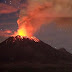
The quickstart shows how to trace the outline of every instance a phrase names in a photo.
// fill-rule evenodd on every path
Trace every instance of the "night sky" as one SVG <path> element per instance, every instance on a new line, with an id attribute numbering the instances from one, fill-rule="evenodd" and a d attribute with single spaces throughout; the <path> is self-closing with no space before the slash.
<path id="1" fill-rule="evenodd" d="M 22 9 L 24 13 L 26 9 L 27 11 L 27 7 L 30 3 L 32 6 L 31 5 L 30 10 L 32 10 L 35 4 L 33 4 L 37 2 L 37 4 L 42 5 L 40 4 L 44 5 L 42 4 L 47 3 L 50 5 L 50 9 L 45 11 L 46 22 L 43 23 L 45 24 L 42 24 L 40 28 L 34 35 L 35 36 L 44 42 L 54 47 L 55 48 L 64 48 L 68 51 L 72 53 L 72 1 L 70 0 L 0 0 L 0 42 L 1 42 L 7 38 L 16 31 L 17 31 L 18 27 L 17 22 L 18 17 L 19 19 L 19 15 L 21 12 Z M 26 14 L 27 13 L 23 14 L 26 15 Z"/>

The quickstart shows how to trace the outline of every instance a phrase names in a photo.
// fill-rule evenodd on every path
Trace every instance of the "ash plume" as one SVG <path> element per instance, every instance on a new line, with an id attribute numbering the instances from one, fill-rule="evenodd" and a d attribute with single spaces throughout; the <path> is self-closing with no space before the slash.
<path id="1" fill-rule="evenodd" d="M 17 32 L 14 33 L 14 35 L 18 35 L 19 34 L 25 36 L 32 36 L 36 31 L 40 29 L 40 27 L 44 24 L 50 24 L 51 22 L 56 23 L 57 28 L 59 28 L 59 27 L 64 29 L 65 28 L 70 29 L 68 28 L 72 27 L 72 1 L 70 0 L 12 0 L 12 4 L 11 6 L 3 3 L 0 3 L 0 14 L 6 14 L 15 12 L 20 11 L 19 14 L 19 19 L 17 21 L 18 25 L 18 29 Z M 6 0 L 8 1 L 10 0 Z M 19 5 L 19 9 L 18 7 Z"/>
<path id="2" fill-rule="evenodd" d="M 16 33 L 15 31 L 15 35 L 18 34 L 16 35 L 29 36 L 29 37 L 32 36 L 41 26 L 41 25 L 45 23 L 46 21 L 47 16 L 45 14 L 47 10 L 47 9 L 51 8 L 52 5 L 48 3 L 46 3 L 46 2 L 42 4 L 38 4 L 39 2 L 30 3 L 34 1 L 30 1 L 29 3 L 28 1 L 27 9 L 25 9 L 25 8 L 20 10 L 19 19 L 17 21 L 18 25 L 18 29 Z"/>
<path id="3" fill-rule="evenodd" d="M 38 30 L 39 30 L 42 24 L 50 24 L 48 23 L 53 22 L 57 23 L 57 25 L 61 27 L 60 25 L 64 26 L 66 25 L 60 24 L 58 23 L 60 22 L 56 21 L 63 17 L 72 17 L 72 14 L 68 12 L 71 11 L 71 4 L 69 0 L 63 1 L 65 0 L 27 0 L 27 4 L 26 7 L 20 9 L 19 18 L 17 21 L 18 25 L 18 29 L 16 33 L 15 31 L 15 35 L 18 34 L 25 36 L 31 36 Z"/>

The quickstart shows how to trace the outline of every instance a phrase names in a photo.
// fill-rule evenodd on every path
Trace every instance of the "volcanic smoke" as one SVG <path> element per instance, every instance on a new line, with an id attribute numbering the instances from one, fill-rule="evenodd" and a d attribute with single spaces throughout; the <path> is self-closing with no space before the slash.
<path id="1" fill-rule="evenodd" d="M 22 9 L 20 13 L 19 18 L 17 21 L 18 25 L 18 29 L 17 32 L 14 33 L 14 36 L 21 35 L 19 36 L 23 37 L 21 36 L 28 37 L 31 39 L 35 39 L 38 41 L 40 41 L 36 39 L 34 36 L 33 36 L 35 32 L 39 29 L 42 24 L 44 23 L 45 17 L 40 17 L 43 15 L 41 14 L 40 13 L 44 11 L 49 7 L 48 4 L 44 4 L 46 5 L 40 5 L 36 7 L 31 11 L 27 10 L 27 14 L 26 17 L 22 11 L 24 10 Z M 41 16 L 39 16 L 40 14 Z"/>
<path id="2" fill-rule="evenodd" d="M 65 29 L 66 31 L 66 29 L 70 30 L 71 28 L 69 27 L 72 27 L 71 24 L 72 26 L 71 21 L 72 21 L 71 16 L 72 18 L 71 10 L 71 6 L 70 2 L 71 4 L 70 0 L 68 3 L 68 0 L 67 1 L 57 0 L 24 0 L 27 2 L 25 3 L 21 3 L 18 9 L 19 12 L 20 10 L 19 15 L 19 17 L 17 21 L 18 27 L 17 31 L 13 33 L 14 32 L 9 30 L 9 31 L 4 30 L 6 31 L 1 31 L 0 29 L 0 34 L 1 32 L 0 36 L 4 36 L 6 37 L 13 36 L 17 36 L 17 35 L 31 37 L 35 34 L 33 33 L 35 33 L 39 30 L 43 23 L 44 24 L 49 24 L 53 22 L 53 24 L 56 23 L 56 27 L 59 28 Z M 22 0 L 18 0 L 20 1 Z M 6 12 L 8 12 L 7 10 Z"/>

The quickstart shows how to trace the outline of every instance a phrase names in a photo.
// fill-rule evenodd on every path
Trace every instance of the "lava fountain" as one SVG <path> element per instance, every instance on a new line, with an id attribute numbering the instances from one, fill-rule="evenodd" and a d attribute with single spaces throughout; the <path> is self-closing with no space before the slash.
<path id="1" fill-rule="evenodd" d="M 29 38 L 30 40 L 34 40 L 35 42 L 39 42 L 39 38 L 38 40 L 37 38 L 33 36 L 34 29 L 31 23 L 30 24 L 31 19 L 28 17 L 23 17 L 23 19 L 22 17 L 20 21 L 20 19 L 17 20 L 18 26 L 19 27 L 17 31 L 18 32 L 15 32 L 13 36 L 19 36 L 17 37 L 21 39 L 22 37 L 22 39 L 25 38 Z"/>

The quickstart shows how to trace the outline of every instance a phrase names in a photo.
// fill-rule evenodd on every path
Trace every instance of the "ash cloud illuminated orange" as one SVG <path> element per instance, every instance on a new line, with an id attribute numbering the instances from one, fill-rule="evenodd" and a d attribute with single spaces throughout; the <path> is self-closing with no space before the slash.
<path id="1" fill-rule="evenodd" d="M 18 11 L 18 9 L 13 7 L 14 6 L 10 6 L 6 4 L 2 3 L 0 3 L 0 14 L 7 14 L 12 13 Z"/>
<path id="2" fill-rule="evenodd" d="M 11 30 L 3 30 L 5 31 L 0 30 L 0 36 L 8 37 L 11 36 L 12 32 Z"/>
<path id="3" fill-rule="evenodd" d="M 59 24 L 59 21 L 61 17 L 72 17 L 72 12 L 71 14 L 72 9 L 71 11 L 71 5 L 72 1 L 68 0 L 27 0 L 28 4 L 22 3 L 20 4 L 20 8 L 15 8 L 18 6 L 18 2 L 22 1 L 20 0 L 15 0 L 11 1 L 13 2 L 11 6 L 9 8 L 13 7 L 12 8 L 14 9 L 11 10 L 10 8 L 10 11 L 9 12 L 7 7 L 6 8 L 5 12 L 4 11 L 3 7 L 1 11 L 1 13 L 9 13 L 16 12 L 19 10 L 20 10 L 19 17 L 19 19 L 17 21 L 18 25 L 18 29 L 17 32 L 14 33 L 14 35 L 29 36 L 33 36 L 36 31 L 39 30 L 42 24 L 49 24 L 51 22 L 56 22 L 58 26 L 63 27 L 64 26 L 65 27 L 63 23 Z M 3 4 L 6 6 L 8 6 L 8 5 Z M 1 7 L 3 6 L 1 5 L 0 3 Z M 61 22 L 63 21 L 60 21 Z"/>
<path id="4" fill-rule="evenodd" d="M 35 5 L 34 9 L 30 8 L 31 2 L 28 6 L 26 12 L 23 8 L 20 12 L 19 19 L 17 20 L 18 26 L 18 28 L 17 33 L 16 31 L 14 35 L 28 36 L 29 37 L 33 36 L 33 35 L 40 27 L 44 22 L 45 24 L 46 16 L 44 14 L 46 13 L 43 11 L 46 11 L 46 9 L 50 8 L 50 3 L 49 6 L 46 2 L 44 5 L 38 5 L 38 3 L 36 3 L 36 7 Z"/>
<path id="5" fill-rule="evenodd" d="M 26 8 L 27 9 L 23 8 L 20 10 L 19 18 L 17 22 L 18 24 L 18 29 L 16 33 L 15 31 L 15 35 L 27 36 L 31 36 L 40 28 L 42 24 L 47 24 L 45 23 L 49 24 L 50 22 L 54 22 L 55 21 L 56 23 L 56 20 L 62 17 L 72 17 L 72 13 L 68 12 L 72 10 L 70 9 L 71 7 L 70 1 L 69 0 L 63 1 L 65 0 L 49 0 L 51 1 L 45 0 L 27 0 L 28 2 L 28 4 Z M 62 26 L 65 24 L 61 24 Z M 59 23 L 58 25 L 60 25 Z"/>

